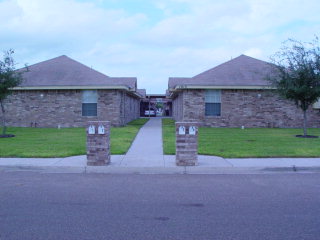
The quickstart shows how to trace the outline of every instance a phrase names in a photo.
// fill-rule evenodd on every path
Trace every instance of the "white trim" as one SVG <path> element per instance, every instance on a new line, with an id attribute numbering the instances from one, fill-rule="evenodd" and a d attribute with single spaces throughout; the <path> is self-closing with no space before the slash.
<path id="1" fill-rule="evenodd" d="M 128 87 L 122 85 L 108 86 L 100 86 L 96 85 L 98 86 L 42 86 L 22 87 L 16 87 L 11 90 L 124 90 L 136 97 L 142 99 L 140 98 L 144 98 L 141 96 L 133 90 Z"/>
<path id="2" fill-rule="evenodd" d="M 175 93 L 176 93 L 183 90 L 190 89 L 195 89 L 203 90 L 210 89 L 219 89 L 224 90 L 222 89 L 235 90 L 274 90 L 277 88 L 270 86 L 240 86 L 242 85 L 235 86 L 237 85 L 231 86 L 219 85 L 206 85 L 208 86 L 202 85 L 189 85 L 185 84 L 187 85 L 177 85 L 173 88 L 169 88 L 169 96 L 170 98 L 174 97 Z"/>
<path id="3" fill-rule="evenodd" d="M 96 85 L 98 86 L 39 86 L 21 87 L 15 87 L 11 90 L 80 90 L 103 89 L 117 89 L 130 91 L 129 87 L 119 85 L 111 86 L 102 86 Z"/>
<path id="4" fill-rule="evenodd" d="M 174 90 L 192 89 L 275 89 L 274 87 L 268 86 L 240 86 L 242 85 L 236 86 L 238 85 L 230 86 L 218 85 L 214 86 L 208 85 L 209 86 L 199 85 L 178 85 L 172 90 L 176 91 Z"/>

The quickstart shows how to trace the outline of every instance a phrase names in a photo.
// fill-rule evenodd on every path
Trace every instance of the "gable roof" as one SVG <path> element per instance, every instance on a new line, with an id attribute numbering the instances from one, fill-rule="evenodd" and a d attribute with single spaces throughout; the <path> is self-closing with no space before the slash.
<path id="1" fill-rule="evenodd" d="M 271 72 L 275 67 L 270 63 L 263 61 L 244 55 L 240 55 L 240 56 L 217 66 L 204 72 L 197 75 L 191 78 L 169 78 L 169 88 L 172 89 L 178 86 L 215 86 L 219 87 L 232 88 L 240 87 L 245 88 L 262 87 L 266 87 L 271 85 L 265 78 L 267 74 Z"/>
<path id="2" fill-rule="evenodd" d="M 32 65 L 28 67 L 28 71 L 23 73 L 23 80 L 19 87 L 22 88 L 36 88 L 49 89 L 56 88 L 73 89 L 86 87 L 107 88 L 118 87 L 122 86 L 131 90 L 135 90 L 137 85 L 137 78 L 110 77 L 80 63 L 64 55 L 58 57 Z M 22 69 L 18 70 L 22 72 Z"/>

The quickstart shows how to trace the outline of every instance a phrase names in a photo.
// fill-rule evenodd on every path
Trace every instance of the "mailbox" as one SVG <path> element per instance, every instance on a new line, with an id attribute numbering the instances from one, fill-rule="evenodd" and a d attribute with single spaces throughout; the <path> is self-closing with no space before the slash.
<path id="1" fill-rule="evenodd" d="M 190 126 L 189 129 L 189 134 L 192 135 L 196 135 L 197 127 L 195 126 Z"/>
<path id="2" fill-rule="evenodd" d="M 105 134 L 105 129 L 103 125 L 99 125 L 98 130 L 98 134 Z"/>
<path id="3" fill-rule="evenodd" d="M 110 122 L 108 121 L 89 121 L 87 125 L 87 165 L 90 166 L 104 166 L 109 164 L 110 162 Z"/>
<path id="4" fill-rule="evenodd" d="M 88 130 L 88 134 L 93 135 L 91 134 L 95 134 L 95 126 L 93 125 L 89 125 Z"/>
<path id="5" fill-rule="evenodd" d="M 185 135 L 185 126 L 179 126 L 179 135 Z"/>
<path id="6" fill-rule="evenodd" d="M 199 124 L 195 122 L 176 122 L 176 165 L 179 166 L 194 166 L 198 164 L 198 128 Z"/>

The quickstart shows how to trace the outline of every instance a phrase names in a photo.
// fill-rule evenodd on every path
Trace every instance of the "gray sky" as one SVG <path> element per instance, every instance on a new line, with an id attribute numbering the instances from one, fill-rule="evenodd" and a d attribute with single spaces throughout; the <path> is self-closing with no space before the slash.
<path id="1" fill-rule="evenodd" d="M 298 1 L 294 0 L 174 0 L 17 0 L 0 0 L 0 50 L 15 49 L 14 57 L 21 66 L 26 63 L 29 65 L 62 55 L 66 55 L 109 76 L 120 77 L 138 77 L 138 88 L 146 88 L 148 93 L 163 93 L 167 87 L 168 77 L 191 77 L 241 54 L 245 54 L 259 59 L 268 61 L 270 56 L 279 49 L 282 42 L 289 38 L 293 38 L 303 41 L 311 41 L 315 35 L 320 36 L 320 0 Z"/>

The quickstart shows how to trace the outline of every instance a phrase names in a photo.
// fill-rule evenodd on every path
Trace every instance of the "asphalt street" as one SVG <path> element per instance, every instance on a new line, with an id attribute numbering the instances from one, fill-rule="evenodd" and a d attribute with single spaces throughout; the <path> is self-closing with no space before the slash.
<path id="1" fill-rule="evenodd" d="M 320 238 L 320 174 L 282 173 L 271 174 L 209 175 L 145 175 L 123 174 L 59 174 L 24 172 L 0 172 L 0 239 L 80 239 L 137 240 L 168 239 L 172 240 L 205 239 L 251 240 L 276 239 L 304 240 Z"/>

